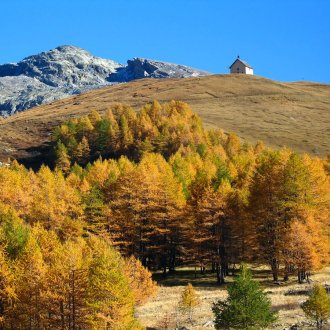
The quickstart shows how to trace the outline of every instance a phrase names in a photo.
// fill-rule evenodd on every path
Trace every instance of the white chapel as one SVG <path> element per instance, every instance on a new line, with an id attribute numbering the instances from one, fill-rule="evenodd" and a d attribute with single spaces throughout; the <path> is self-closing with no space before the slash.
<path id="1" fill-rule="evenodd" d="M 239 55 L 237 58 L 229 68 L 230 69 L 230 73 L 232 74 L 236 73 L 253 75 L 253 69 L 251 65 L 250 65 L 246 62 L 240 59 Z"/>

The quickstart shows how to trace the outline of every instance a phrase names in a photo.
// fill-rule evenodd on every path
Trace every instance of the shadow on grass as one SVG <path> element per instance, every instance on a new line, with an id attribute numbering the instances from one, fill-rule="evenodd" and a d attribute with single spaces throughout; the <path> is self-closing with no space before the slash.
<path id="1" fill-rule="evenodd" d="M 153 279 L 160 285 L 168 287 L 181 286 L 186 286 L 189 282 L 195 287 L 200 287 L 200 288 L 213 290 L 219 288 L 226 288 L 226 286 L 234 281 L 235 276 L 230 275 L 225 278 L 225 284 L 219 285 L 217 282 L 216 273 L 210 270 L 206 270 L 204 274 L 200 273 L 198 269 L 195 273 L 194 267 L 186 267 L 182 268 L 178 268 L 173 272 L 167 273 L 166 277 L 161 272 L 155 272 L 153 275 Z M 259 282 L 263 287 L 267 288 L 286 287 L 297 283 L 296 279 L 293 276 L 290 280 L 285 282 L 283 281 L 274 282 L 272 278 L 271 273 L 268 269 L 251 268 L 253 279 Z M 238 274 L 237 269 L 234 275 Z M 229 274 L 232 274 L 231 270 Z"/>
<path id="2" fill-rule="evenodd" d="M 25 158 L 18 158 L 17 161 L 21 164 L 28 168 L 30 168 L 36 171 L 40 169 L 41 165 L 43 165 L 43 164 L 52 168 L 55 162 L 54 155 L 51 144 L 49 144 L 45 143 L 44 145 L 36 147 L 31 147 L 24 149 L 20 150 L 24 150 L 29 153 L 30 156 Z"/>
<path id="3" fill-rule="evenodd" d="M 296 277 L 294 276 L 290 276 L 289 280 L 285 281 L 279 275 L 279 280 L 277 281 L 273 281 L 272 275 L 270 270 L 266 269 L 255 268 L 251 268 L 253 279 L 259 282 L 262 286 L 267 287 L 287 287 L 298 283 Z"/>
<path id="4" fill-rule="evenodd" d="M 304 288 L 306 289 L 294 290 L 290 290 L 283 295 L 288 296 L 297 296 L 295 295 L 301 296 L 305 296 L 303 295 L 308 296 L 311 292 L 311 288 Z"/>
<path id="5" fill-rule="evenodd" d="M 272 309 L 277 312 L 283 310 L 281 311 L 286 310 L 284 311 L 291 310 L 297 310 L 295 309 L 299 308 L 299 303 L 295 302 L 291 302 L 293 303 L 287 303 L 276 305 L 273 306 Z"/>
<path id="6" fill-rule="evenodd" d="M 216 279 L 216 274 L 206 270 L 205 274 L 200 274 L 200 272 L 195 273 L 194 269 L 178 269 L 175 271 L 167 274 L 165 278 L 162 273 L 153 273 L 153 279 L 160 285 L 168 287 L 179 286 L 186 286 L 189 282 L 195 287 L 199 287 L 212 290 L 219 288 L 225 288 L 226 284 L 221 285 L 217 284 Z M 232 282 L 232 276 L 229 276 L 225 279 L 229 282 Z"/>

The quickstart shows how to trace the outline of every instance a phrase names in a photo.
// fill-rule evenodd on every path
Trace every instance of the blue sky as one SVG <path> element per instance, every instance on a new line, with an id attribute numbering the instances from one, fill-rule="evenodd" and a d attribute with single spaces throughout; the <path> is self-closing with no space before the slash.
<path id="1" fill-rule="evenodd" d="M 51 49 L 61 45 L 70 44 L 84 48 L 95 55 L 125 63 L 127 59 L 134 57 L 143 57 L 188 65 L 215 73 L 228 73 L 228 67 L 238 55 L 254 67 L 255 74 L 276 80 L 289 81 L 306 80 L 330 83 L 330 66 L 328 62 L 330 55 L 330 0 L 162 0 L 2 0 L 0 6 L 1 13 L 0 26 L 1 32 L 0 63 L 15 62 L 27 56 Z"/>

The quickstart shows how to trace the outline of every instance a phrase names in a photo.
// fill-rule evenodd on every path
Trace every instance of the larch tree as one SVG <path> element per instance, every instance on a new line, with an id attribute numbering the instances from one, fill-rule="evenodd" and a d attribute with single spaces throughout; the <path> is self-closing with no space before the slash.
<path id="1" fill-rule="evenodd" d="M 291 230 L 296 231 L 296 235 L 293 239 L 297 244 L 293 247 L 291 239 L 284 239 L 282 249 L 285 255 L 289 255 L 292 249 L 297 256 L 297 247 L 300 247 L 300 256 L 295 263 L 289 263 L 290 258 L 284 258 L 286 271 L 285 277 L 287 278 L 290 268 L 296 268 L 299 282 L 305 279 L 307 272 L 311 270 L 316 269 L 327 260 L 327 238 L 324 234 L 326 228 L 325 224 L 329 218 L 329 209 L 330 205 L 328 181 L 323 169 L 319 164 L 317 160 L 312 161 L 307 157 L 302 157 L 292 152 L 289 158 L 284 169 L 283 193 L 281 204 L 284 225 L 288 233 Z M 291 244 L 291 249 L 287 247 Z"/>
<path id="2" fill-rule="evenodd" d="M 169 263 L 169 258 L 175 260 L 176 238 L 176 232 L 177 228 L 174 224 L 177 218 L 179 209 L 183 202 L 183 197 L 180 191 L 180 185 L 175 179 L 168 164 L 163 160 L 161 156 L 151 155 L 146 155 L 136 169 L 119 178 L 115 184 L 112 202 L 110 204 L 112 211 L 113 220 L 110 225 L 110 233 L 113 236 L 115 244 L 119 244 L 122 251 L 128 255 L 132 254 L 141 260 L 143 265 L 147 265 L 147 263 L 162 264 L 165 273 Z"/>
<path id="3" fill-rule="evenodd" d="M 140 328 L 134 317 L 134 295 L 129 286 L 129 280 L 125 275 L 124 269 L 125 267 L 122 259 L 118 253 L 111 247 L 109 243 L 96 237 L 90 237 L 88 243 L 92 251 L 93 258 L 91 260 L 88 276 L 89 286 L 87 291 L 88 295 L 88 305 L 91 312 L 88 316 L 89 322 L 92 328 L 100 329 L 102 328 L 107 329 L 122 330 Z"/>
<path id="4" fill-rule="evenodd" d="M 304 312 L 309 319 L 311 319 L 317 323 L 317 329 L 322 329 L 325 321 L 330 318 L 330 298 L 325 289 L 322 285 L 316 284 L 318 285 L 314 285 L 312 292 L 310 296 L 301 306 Z"/>
<path id="5" fill-rule="evenodd" d="M 16 211 L 9 206 L 0 203 L 0 224 L 1 222 L 0 231 L 0 239 L 1 245 L 6 255 L 9 259 L 13 260 L 19 256 L 24 250 L 26 245 L 29 238 L 30 233 L 29 229 L 26 225 L 18 215 Z"/>
<path id="6" fill-rule="evenodd" d="M 15 283 L 17 298 L 8 316 L 8 326 L 14 325 L 14 328 L 39 329 L 44 326 L 43 318 L 45 305 L 43 299 L 43 293 L 46 283 L 46 265 L 43 259 L 42 252 L 34 237 L 30 235 L 22 252 L 16 260 L 14 265 L 15 273 Z"/>
<path id="7" fill-rule="evenodd" d="M 17 297 L 13 271 L 11 268 L 11 263 L 8 259 L 4 250 L 3 247 L 0 247 L 0 330 L 4 330 L 5 325 L 7 322 L 8 315 L 10 315 L 14 306 Z"/>
<path id="8" fill-rule="evenodd" d="M 188 314 L 189 321 L 192 323 L 193 321 L 193 315 L 194 309 L 196 309 L 200 304 L 200 300 L 194 288 L 190 282 L 184 289 L 181 294 L 179 303 L 179 307 L 183 312 Z"/>
<path id="9" fill-rule="evenodd" d="M 151 154 L 147 154 L 141 161 L 139 167 L 147 181 L 149 186 L 148 191 L 151 192 L 147 203 L 152 206 L 150 212 L 150 218 L 148 234 L 150 249 L 151 254 L 155 253 L 159 259 L 159 263 L 165 275 L 167 267 L 171 272 L 175 268 L 177 259 L 180 253 L 178 246 L 182 228 L 180 224 L 182 212 L 181 212 L 185 202 L 181 185 L 173 174 L 172 168 L 161 155 Z"/>
<path id="10" fill-rule="evenodd" d="M 228 181 L 223 181 L 218 189 L 219 198 L 221 198 L 223 202 L 223 221 L 225 222 L 227 230 L 225 240 L 227 259 L 228 264 L 232 265 L 234 271 L 236 265 L 238 265 L 247 260 L 253 262 L 253 256 L 256 254 L 251 251 L 256 251 L 255 240 L 255 233 L 249 222 L 248 209 L 248 204 L 249 188 L 243 188 L 241 189 L 232 187 Z"/>
<path id="11" fill-rule="evenodd" d="M 193 259 L 199 263 L 203 274 L 207 263 L 212 264 L 213 269 L 217 275 L 217 283 L 223 284 L 229 268 L 229 258 L 228 251 L 230 236 L 230 229 L 228 219 L 224 213 L 224 200 L 223 196 L 212 188 L 208 179 L 204 172 L 199 172 L 191 186 L 191 195 L 187 204 L 188 206 L 187 210 L 191 220 L 187 223 L 190 240 L 190 248 Z"/>
<path id="12" fill-rule="evenodd" d="M 71 163 L 70 157 L 69 157 L 67 149 L 65 145 L 59 140 L 57 143 L 55 151 L 56 159 L 56 167 L 57 167 L 63 171 L 63 173 L 68 173 L 70 169 Z"/>
<path id="13" fill-rule="evenodd" d="M 121 146 L 121 148 L 125 151 L 129 150 L 133 143 L 133 134 L 130 128 L 128 120 L 124 114 L 122 114 L 119 121 L 119 142 Z"/>
<path id="14" fill-rule="evenodd" d="M 234 133 L 230 133 L 227 138 L 225 145 L 225 149 L 227 153 L 231 158 L 239 153 L 241 147 L 241 143 L 239 137 Z"/>
<path id="15" fill-rule="evenodd" d="M 141 305 L 145 303 L 149 299 L 154 296 L 157 290 L 157 284 L 152 279 L 152 275 L 150 271 L 145 268 L 139 260 L 132 256 L 125 260 L 125 266 L 124 271 L 129 280 L 129 285 L 132 292 L 137 306 Z"/>
<path id="16" fill-rule="evenodd" d="M 47 278 L 48 288 L 45 293 L 46 303 L 48 314 L 47 323 L 52 327 L 60 329 L 76 329 L 87 326 L 89 311 L 87 302 L 88 298 L 87 290 L 88 288 L 88 275 L 89 265 L 91 258 L 91 251 L 82 239 L 79 239 L 75 242 L 68 241 L 64 244 L 58 244 L 53 252 L 52 261 L 47 272 Z"/>
<path id="17" fill-rule="evenodd" d="M 252 222 L 257 234 L 257 239 L 263 260 L 270 264 L 275 282 L 278 278 L 280 265 L 284 263 L 284 279 L 288 278 L 289 274 L 296 271 L 300 282 L 306 277 L 306 272 L 329 260 L 326 250 L 327 246 L 325 230 L 329 217 L 329 184 L 324 171 L 317 161 L 312 161 L 307 157 L 302 157 L 288 150 L 284 150 L 277 152 L 267 151 L 260 155 L 251 188 L 251 192 L 249 200 Z M 296 228 L 298 234 L 294 239 L 297 245 L 293 245 L 290 232 Z M 309 245 L 304 249 L 306 234 L 309 238 Z M 299 263 L 293 256 L 299 254 Z M 302 267 L 302 259 L 306 262 Z M 300 246 L 300 252 L 296 251 Z"/>
<path id="18" fill-rule="evenodd" d="M 286 229 L 281 208 L 281 202 L 283 191 L 282 187 L 283 183 L 283 171 L 288 155 L 284 152 L 280 152 L 266 152 L 259 156 L 257 163 L 255 175 L 254 174 L 249 200 L 249 205 L 251 220 L 251 226 L 253 226 L 256 233 L 256 242 L 258 246 L 260 262 L 265 262 L 270 265 L 272 272 L 274 281 L 278 281 L 281 261 L 281 251 L 284 235 Z"/>
<path id="19" fill-rule="evenodd" d="M 82 233 L 82 229 L 83 209 L 81 199 L 76 190 L 68 184 L 62 173 L 59 171 L 52 172 L 48 167 L 43 166 L 36 175 L 36 184 L 32 202 L 31 203 L 29 212 L 26 217 L 28 222 L 32 224 L 38 221 L 46 228 L 54 230 L 63 237 L 78 236 Z"/>
<path id="20" fill-rule="evenodd" d="M 71 126 L 75 129 L 72 130 L 74 134 L 76 139 L 80 142 L 83 138 L 84 137 L 88 140 L 91 134 L 91 133 L 94 129 L 93 125 L 91 122 L 89 117 L 88 116 L 84 116 L 79 118 L 76 124 L 75 125 L 72 121 L 70 122 Z M 74 127 L 73 125 L 71 124 L 74 124 Z"/>
<path id="21" fill-rule="evenodd" d="M 81 140 L 77 145 L 73 152 L 74 160 L 79 164 L 83 166 L 85 166 L 88 162 L 90 158 L 90 153 L 91 151 L 88 140 L 84 135 Z"/>
<path id="22" fill-rule="evenodd" d="M 109 232 L 113 240 L 115 245 L 119 246 L 120 251 L 126 256 L 133 255 L 141 260 L 144 265 L 146 265 L 145 238 L 144 233 L 147 229 L 143 227 L 147 220 L 144 209 L 148 206 L 146 204 L 142 204 L 142 199 L 147 197 L 143 182 L 144 178 L 140 176 L 138 172 L 134 171 L 131 171 L 119 177 L 112 188 L 110 204 L 111 212 L 109 220 Z"/>

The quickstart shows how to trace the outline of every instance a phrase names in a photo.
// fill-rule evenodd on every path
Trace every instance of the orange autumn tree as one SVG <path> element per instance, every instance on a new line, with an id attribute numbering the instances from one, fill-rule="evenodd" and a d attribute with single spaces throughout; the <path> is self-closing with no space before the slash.
<path id="1" fill-rule="evenodd" d="M 178 236 L 178 219 L 180 215 L 180 208 L 184 202 L 181 186 L 174 177 L 171 169 L 161 155 L 145 155 L 137 167 L 126 173 L 117 180 L 114 185 L 110 205 L 112 211 L 110 219 L 110 225 L 109 230 L 115 244 L 119 245 L 122 252 L 127 255 L 133 255 L 141 260 L 142 264 L 145 265 L 161 267 L 165 273 L 167 268 L 171 268 L 171 261 L 176 258 L 176 248 Z"/>
<path id="2" fill-rule="evenodd" d="M 2 309 L 1 321 L 4 329 L 11 328 L 35 329 L 52 327 L 62 329 L 74 329 L 78 328 L 91 329 L 97 328 L 132 329 L 140 329 L 139 325 L 134 318 L 133 312 L 135 303 L 142 303 L 152 291 L 144 292 L 144 296 L 136 299 L 132 291 L 132 278 L 124 274 L 125 262 L 118 253 L 112 247 L 109 241 L 92 236 L 86 239 L 77 239 L 73 241 L 66 241 L 63 245 L 52 231 L 48 231 L 39 226 L 30 230 L 28 239 L 20 253 L 11 260 L 2 252 L 0 298 Z M 154 284 L 148 281 L 151 275 L 140 266 L 138 271 L 140 275 L 140 280 L 145 290 Z"/>
<path id="3" fill-rule="evenodd" d="M 157 291 L 157 287 L 156 283 L 152 279 L 152 274 L 146 268 L 142 266 L 142 264 L 139 260 L 132 256 L 126 260 L 125 265 L 125 273 L 129 280 L 129 285 L 132 291 L 135 301 L 137 305 L 141 305 L 145 303 L 149 299 L 155 295 Z"/>
<path id="4" fill-rule="evenodd" d="M 63 165 L 65 169 L 68 161 L 76 162 L 80 165 L 86 165 L 89 159 L 95 159 L 101 156 L 118 158 L 123 154 L 135 160 L 140 160 L 144 153 L 157 152 L 168 158 L 178 150 L 181 145 L 187 146 L 191 143 L 196 144 L 207 144 L 207 135 L 202 126 L 201 121 L 185 102 L 173 101 L 163 104 L 155 101 L 142 107 L 138 113 L 132 107 L 120 104 L 114 105 L 103 117 L 94 110 L 90 115 L 76 119 L 72 119 L 64 123 L 55 129 L 53 133 L 54 152 L 58 165 Z M 70 155 L 69 160 L 66 155 Z"/>
<path id="5" fill-rule="evenodd" d="M 4 329 L 4 325 L 7 320 L 8 316 L 12 311 L 13 306 L 14 302 L 17 298 L 16 290 L 14 283 L 14 273 L 9 262 L 6 257 L 6 253 L 2 246 L 0 249 L 0 329 L 2 330 Z"/>
<path id="6" fill-rule="evenodd" d="M 35 239 L 32 235 L 30 235 L 22 252 L 14 262 L 16 297 L 15 301 L 7 316 L 6 324 L 13 326 L 16 328 L 28 328 L 35 329 L 44 325 L 44 307 L 43 293 L 46 289 L 47 282 L 46 275 L 46 265 L 42 256 L 42 252 Z"/>
<path id="7" fill-rule="evenodd" d="M 40 170 L 34 175 L 34 191 L 32 196 L 32 200 L 30 204 L 29 211 L 26 215 L 26 221 L 33 225 L 36 222 L 42 223 L 45 228 L 54 230 L 63 237 L 78 236 L 82 233 L 83 208 L 81 200 L 75 189 L 68 184 L 67 183 L 65 178 L 60 171 L 51 171 L 48 167 L 42 166 Z"/>
<path id="8" fill-rule="evenodd" d="M 317 269 L 323 264 L 329 262 L 329 258 L 327 248 L 327 241 L 325 224 L 329 218 L 330 197 L 329 194 L 329 183 L 323 168 L 318 160 L 312 160 L 306 156 L 302 157 L 296 154 L 292 153 L 289 158 L 284 169 L 283 200 L 282 204 L 285 211 L 286 221 L 289 225 L 288 232 L 293 231 L 296 235 L 294 240 L 300 248 L 300 260 L 296 260 L 296 263 L 290 263 L 285 259 L 286 270 L 292 266 L 297 269 L 298 279 L 300 283 L 306 277 L 306 273 L 310 270 Z M 290 256 L 290 250 L 285 245 L 283 249 Z M 292 246 L 292 248 L 297 254 L 296 247 Z M 302 236 L 298 242 L 300 234 Z M 291 243 L 288 238 L 287 242 Z"/>
<path id="9" fill-rule="evenodd" d="M 266 151 L 260 155 L 258 159 L 255 173 L 253 179 L 249 201 L 250 225 L 253 226 L 255 234 L 255 240 L 259 254 L 258 262 L 267 263 L 271 268 L 274 281 L 278 281 L 280 265 L 282 263 L 281 252 L 282 241 L 286 230 L 285 224 L 282 218 L 281 206 L 280 203 L 282 196 L 283 170 L 288 156 L 286 152 L 270 151 Z"/>
<path id="10" fill-rule="evenodd" d="M 329 223 L 329 183 L 323 168 L 319 164 L 318 160 L 313 161 L 308 157 L 303 157 L 286 150 L 278 152 L 268 152 L 261 155 L 252 187 L 250 201 L 250 210 L 254 225 L 258 233 L 257 240 L 262 251 L 261 258 L 272 266 L 274 280 L 278 279 L 280 264 L 285 266 L 285 279 L 293 272 L 297 273 L 300 283 L 306 276 L 306 272 L 316 268 L 320 265 L 329 262 L 325 225 Z M 291 236 L 297 231 L 296 238 Z M 308 238 L 308 243 L 304 240 Z"/>
<path id="11" fill-rule="evenodd" d="M 201 268 L 203 274 L 207 264 L 212 264 L 216 267 L 218 282 L 221 283 L 224 281 L 226 264 L 224 238 L 222 230 L 224 226 L 223 217 L 223 203 L 219 195 L 210 186 L 205 173 L 198 173 L 195 180 L 192 184 L 191 189 L 191 196 L 188 202 L 188 206 L 187 210 L 189 215 L 189 222 L 187 222 L 187 230 L 189 239 L 188 252 L 188 258 L 194 260 Z"/>

